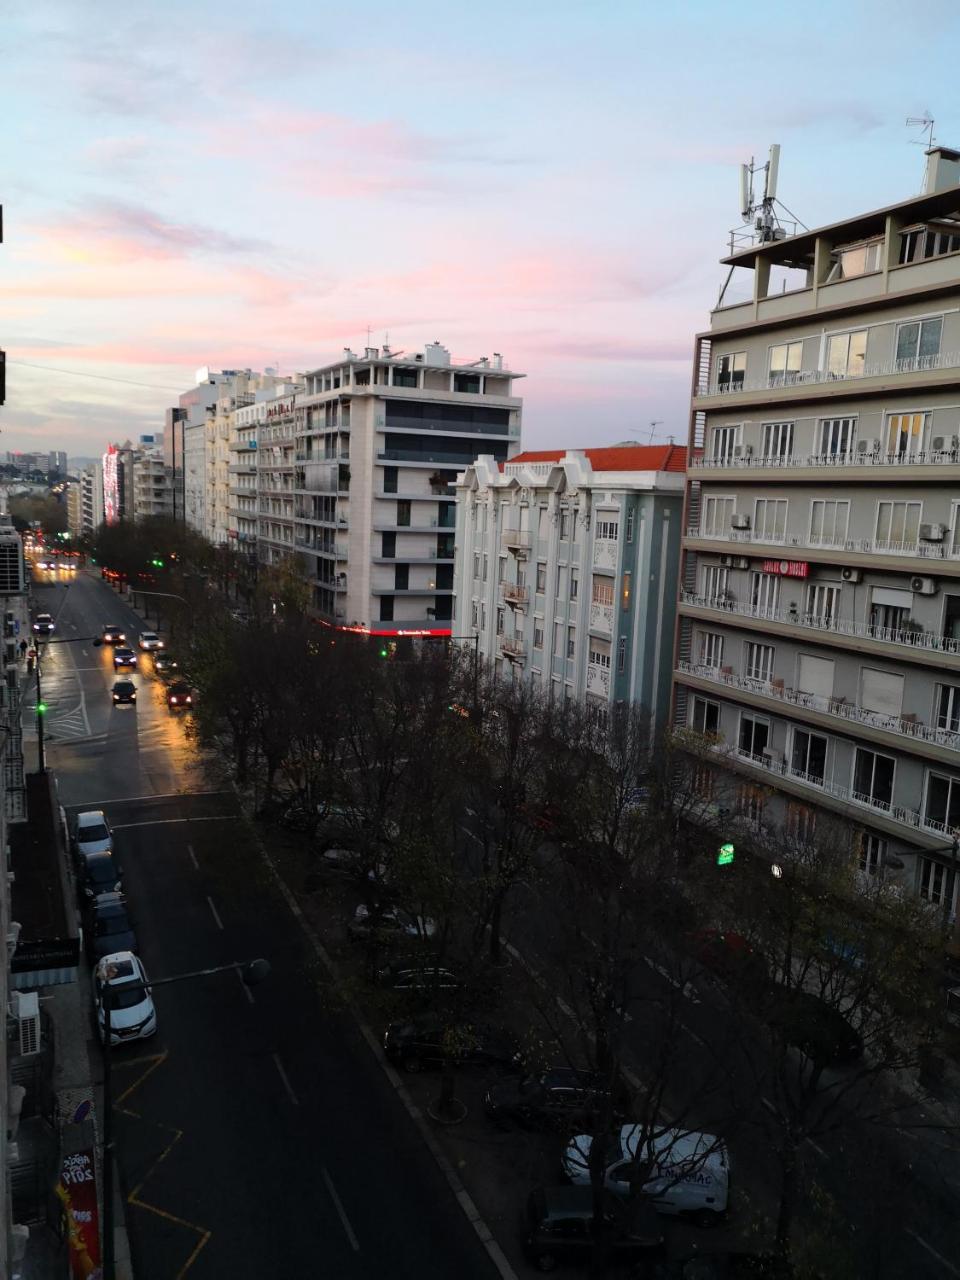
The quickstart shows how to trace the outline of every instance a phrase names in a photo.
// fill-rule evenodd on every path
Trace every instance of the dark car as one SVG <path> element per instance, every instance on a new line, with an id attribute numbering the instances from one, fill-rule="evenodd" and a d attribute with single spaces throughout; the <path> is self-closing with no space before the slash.
<path id="1" fill-rule="evenodd" d="M 113 659 L 115 670 L 118 670 L 123 667 L 137 667 L 138 661 L 136 652 L 131 648 L 124 646 L 118 646 L 114 648 Z"/>
<path id="2" fill-rule="evenodd" d="M 48 613 L 39 613 L 36 617 L 32 625 L 32 629 L 35 634 L 39 636 L 49 636 L 55 629 L 55 625 L 53 617 Z"/>
<path id="3" fill-rule="evenodd" d="M 406 993 L 416 996 L 440 991 L 447 995 L 461 990 L 463 983 L 450 969 L 428 958 L 396 962 L 380 969 L 377 975 L 380 984 L 385 988 L 401 994 Z"/>
<path id="4" fill-rule="evenodd" d="M 765 1019 L 782 1034 L 787 1043 L 794 1045 L 819 1065 L 839 1065 L 854 1062 L 862 1056 L 864 1046 L 861 1035 L 840 1011 L 816 995 L 804 990 L 770 984 L 764 1011 Z"/>
<path id="5" fill-rule="evenodd" d="M 78 856 L 78 892 L 80 899 L 93 899 L 104 893 L 121 891 L 122 885 L 122 875 L 119 864 L 112 853 L 104 852 Z"/>
<path id="6" fill-rule="evenodd" d="M 166 697 L 168 708 L 174 711 L 191 709 L 193 705 L 193 695 L 190 686 L 181 681 L 176 681 L 169 686 Z"/>
<path id="7" fill-rule="evenodd" d="M 650 1273 L 650 1280 L 790 1280 L 794 1273 L 790 1262 L 769 1253 L 752 1253 L 737 1251 L 719 1251 L 715 1253 L 700 1253 L 668 1262 L 658 1262 Z"/>
<path id="8" fill-rule="evenodd" d="M 137 687 L 131 680 L 117 680 L 112 687 L 112 696 L 114 704 L 126 703 L 135 704 L 137 697 Z"/>
<path id="9" fill-rule="evenodd" d="M 589 1263 L 602 1232 L 615 1260 L 622 1262 L 642 1259 L 653 1262 L 662 1253 L 664 1238 L 658 1215 L 650 1203 L 640 1200 L 626 1202 L 609 1198 L 605 1203 L 602 1222 L 596 1220 L 592 1187 L 560 1186 L 536 1189 L 529 1194 L 521 1228 L 521 1242 L 525 1255 L 539 1271 L 548 1272 L 563 1264 L 582 1265 Z"/>
<path id="10" fill-rule="evenodd" d="M 89 957 L 92 963 L 104 956 L 120 951 L 139 952 L 138 943 L 132 920 L 130 918 L 124 894 L 117 892 L 108 892 L 99 895 L 91 900 L 85 924 L 84 935 Z"/>
<path id="11" fill-rule="evenodd" d="M 522 1058 L 518 1039 L 508 1030 L 482 1024 L 465 1023 L 457 1025 L 447 1025 L 430 1015 L 388 1025 L 384 1033 L 383 1046 L 387 1058 L 407 1071 L 416 1072 L 426 1068 L 441 1068 L 448 1056 L 457 1067 L 497 1068 L 505 1071 L 519 1070 Z"/>
<path id="12" fill-rule="evenodd" d="M 744 992 L 752 990 L 763 993 L 769 982 L 769 969 L 765 959 L 742 934 L 732 931 L 704 929 L 690 935 L 689 940 L 698 963 L 709 973 L 724 982 L 735 985 Z"/>
<path id="13" fill-rule="evenodd" d="M 102 636 L 103 642 L 109 644 L 123 644 L 126 639 L 125 630 L 121 627 L 116 625 L 108 624 L 104 626 Z"/>
<path id="14" fill-rule="evenodd" d="M 610 1104 L 610 1091 L 594 1072 L 566 1067 L 556 1067 L 536 1075 L 530 1075 L 491 1086 L 484 1099 L 485 1110 L 490 1118 L 500 1122 L 514 1122 L 530 1128 L 565 1129 L 585 1122 Z M 623 1117 L 618 1095 L 614 1099 L 613 1118 Z"/>
<path id="15" fill-rule="evenodd" d="M 153 659 L 155 672 L 162 677 L 170 676 L 178 670 L 179 665 L 177 660 L 171 653 L 163 651 L 156 651 Z"/>

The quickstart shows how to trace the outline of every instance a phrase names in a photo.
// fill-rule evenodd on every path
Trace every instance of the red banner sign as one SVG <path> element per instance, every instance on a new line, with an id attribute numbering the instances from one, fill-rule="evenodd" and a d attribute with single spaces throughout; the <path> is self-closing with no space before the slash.
<path id="1" fill-rule="evenodd" d="M 63 1157 L 59 1182 L 56 1191 L 64 1210 L 69 1250 L 71 1280 L 93 1280 L 100 1275 L 100 1233 L 94 1151 L 90 1148 Z"/>
<path id="2" fill-rule="evenodd" d="M 763 573 L 772 574 L 797 578 L 807 578 L 809 574 L 809 564 L 805 562 L 798 562 L 783 560 L 765 560 L 762 565 Z"/>

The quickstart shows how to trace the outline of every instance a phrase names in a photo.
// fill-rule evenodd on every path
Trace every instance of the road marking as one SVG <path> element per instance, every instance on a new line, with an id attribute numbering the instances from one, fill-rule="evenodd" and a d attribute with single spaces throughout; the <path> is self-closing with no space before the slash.
<path id="1" fill-rule="evenodd" d="M 196 870 L 199 871 L 199 864 L 194 850 L 192 844 L 188 844 L 186 847 L 189 856 Z"/>
<path id="2" fill-rule="evenodd" d="M 220 795 L 234 797 L 236 793 L 231 790 L 218 789 L 207 791 L 183 791 L 171 793 L 148 794 L 116 799 L 89 800 L 85 805 L 77 805 L 69 807 L 80 809 L 86 807 L 101 807 L 108 804 L 113 805 L 139 803 L 145 801 L 153 801 L 165 799 L 181 799 L 185 797 L 208 796 Z"/>
<path id="3" fill-rule="evenodd" d="M 87 651 L 85 649 L 81 649 L 81 655 L 85 657 L 89 656 Z"/>
<path id="4" fill-rule="evenodd" d="M 255 1001 L 254 995 L 250 987 L 244 980 L 242 970 L 237 966 L 235 972 L 241 984 L 242 989 L 249 1003 L 254 1005 Z"/>
<path id="5" fill-rule="evenodd" d="M 211 897 L 207 895 L 207 900 L 216 923 L 219 929 L 223 930 L 224 927 L 215 905 Z"/>
<path id="6" fill-rule="evenodd" d="M 113 830 L 131 829 L 159 825 L 168 825 L 209 821 L 237 821 L 240 815 L 234 813 L 225 815 L 202 816 L 190 818 L 161 819 L 132 823 L 113 824 Z"/>
<path id="7" fill-rule="evenodd" d="M 321 1172 L 327 1189 L 336 1208 L 349 1241 L 355 1252 L 359 1252 L 360 1248 L 359 1243 L 344 1209 L 343 1205 L 325 1166 Z"/>
<path id="8" fill-rule="evenodd" d="M 278 1055 L 275 1052 L 272 1057 L 290 1101 L 298 1107 L 299 1101 L 292 1087 Z"/>
<path id="9" fill-rule="evenodd" d="M 913 1238 L 933 1257 L 954 1276 L 960 1277 L 960 1270 L 950 1262 L 917 1233 L 908 1227 L 903 1229 Z"/>
<path id="10" fill-rule="evenodd" d="M 701 1003 L 700 999 L 696 994 L 690 981 L 681 982 L 672 975 L 667 968 L 647 956 L 643 956 L 644 961 L 650 969 L 655 971 L 659 974 L 693 1004 Z"/>

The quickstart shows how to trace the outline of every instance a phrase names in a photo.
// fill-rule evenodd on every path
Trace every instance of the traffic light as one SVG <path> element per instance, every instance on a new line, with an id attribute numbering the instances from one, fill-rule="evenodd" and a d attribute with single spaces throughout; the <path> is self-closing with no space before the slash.
<path id="1" fill-rule="evenodd" d="M 379 647 L 379 656 L 384 659 L 389 657 L 389 651 L 387 646 L 384 644 Z"/>
<path id="2" fill-rule="evenodd" d="M 164 566 L 164 560 L 156 555 L 150 562 L 152 566 L 158 568 L 162 569 Z"/>
<path id="3" fill-rule="evenodd" d="M 48 708 L 46 702 L 39 702 L 36 708 L 38 715 L 44 715 Z"/>
<path id="4" fill-rule="evenodd" d="M 732 864 L 735 859 L 735 845 L 731 842 L 725 842 L 718 848 L 716 858 L 716 864 L 719 866 L 724 866 Z"/>

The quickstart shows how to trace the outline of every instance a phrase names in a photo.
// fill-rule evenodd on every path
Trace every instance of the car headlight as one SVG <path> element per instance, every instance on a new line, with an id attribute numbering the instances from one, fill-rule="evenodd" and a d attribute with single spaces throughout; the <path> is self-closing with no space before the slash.
<path id="1" fill-rule="evenodd" d="M 119 695 L 114 693 L 113 698 L 115 702 L 119 700 Z"/>

